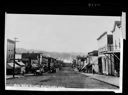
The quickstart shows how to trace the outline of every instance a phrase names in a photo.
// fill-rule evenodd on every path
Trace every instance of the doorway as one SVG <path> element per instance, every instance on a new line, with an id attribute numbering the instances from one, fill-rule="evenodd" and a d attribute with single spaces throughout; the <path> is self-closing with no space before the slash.
<path id="1" fill-rule="evenodd" d="M 100 56 L 98 59 L 99 71 L 99 73 L 102 74 L 102 58 Z"/>

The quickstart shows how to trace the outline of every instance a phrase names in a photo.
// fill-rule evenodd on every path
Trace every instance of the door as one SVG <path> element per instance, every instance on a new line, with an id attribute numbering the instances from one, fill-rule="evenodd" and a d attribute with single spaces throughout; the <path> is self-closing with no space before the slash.
<path id="1" fill-rule="evenodd" d="M 99 71 L 99 73 L 102 73 L 102 61 L 100 56 L 98 59 Z"/>

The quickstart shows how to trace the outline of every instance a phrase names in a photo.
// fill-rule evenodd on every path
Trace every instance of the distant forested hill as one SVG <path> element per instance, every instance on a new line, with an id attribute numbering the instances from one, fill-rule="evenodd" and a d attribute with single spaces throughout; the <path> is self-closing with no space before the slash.
<path id="1" fill-rule="evenodd" d="M 30 53 L 34 52 L 35 53 L 42 53 L 47 56 L 47 55 L 55 58 L 68 59 L 76 57 L 78 55 L 83 55 L 81 56 L 85 55 L 85 53 L 81 53 L 71 52 L 68 53 L 66 52 L 67 53 L 63 52 L 59 53 L 61 52 L 51 52 L 39 50 L 30 49 L 18 48 L 16 50 L 16 53 L 28 53 L 26 52 Z"/>

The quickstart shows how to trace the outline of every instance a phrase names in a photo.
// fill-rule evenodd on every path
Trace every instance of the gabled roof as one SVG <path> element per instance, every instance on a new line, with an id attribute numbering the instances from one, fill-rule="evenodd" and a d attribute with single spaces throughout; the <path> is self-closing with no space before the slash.
<path id="1" fill-rule="evenodd" d="M 15 43 L 16 42 L 10 39 L 7 39 L 7 42 Z"/>
<path id="2" fill-rule="evenodd" d="M 121 26 L 121 21 L 115 21 L 113 29 L 111 32 L 113 33 L 115 31 L 116 25 L 119 29 Z"/>
<path id="3" fill-rule="evenodd" d="M 104 33 L 100 35 L 97 39 L 98 40 L 102 38 L 106 33 L 107 35 L 107 32 L 104 32 Z"/>
<path id="4" fill-rule="evenodd" d="M 92 52 L 88 52 L 88 55 L 91 56 L 98 56 L 98 50 L 93 50 Z"/>

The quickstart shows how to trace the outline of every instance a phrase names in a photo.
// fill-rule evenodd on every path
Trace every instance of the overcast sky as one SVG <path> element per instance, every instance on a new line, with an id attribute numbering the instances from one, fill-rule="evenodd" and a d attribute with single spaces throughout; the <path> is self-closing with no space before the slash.
<path id="1" fill-rule="evenodd" d="M 119 20 L 120 20 L 120 17 L 118 17 L 112 16 L 114 17 L 106 16 L 87 16 L 59 15 L 42 15 L 22 14 L 6 14 L 5 23 L 5 34 L 6 38 L 13 39 L 15 38 L 13 37 L 17 37 L 20 42 L 17 42 L 17 47 L 21 48 L 32 49 L 38 49 L 46 51 L 68 52 L 89 52 L 93 50 L 98 49 L 97 44 L 97 39 L 102 33 L 106 31 L 110 32 L 113 28 L 114 24 L 114 21 Z"/>

